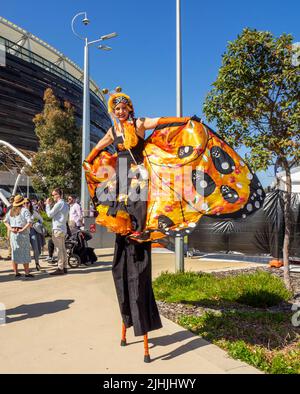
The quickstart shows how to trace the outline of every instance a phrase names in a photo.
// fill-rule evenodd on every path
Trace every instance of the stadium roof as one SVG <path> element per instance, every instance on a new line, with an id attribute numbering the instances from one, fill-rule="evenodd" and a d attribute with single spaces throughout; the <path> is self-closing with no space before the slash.
<path id="1" fill-rule="evenodd" d="M 60 68 L 81 82 L 83 81 L 83 70 L 72 61 L 56 49 L 39 38 L 0 16 L 0 36 L 10 41 L 14 42 L 17 46 L 22 47 L 47 60 Z M 100 89 L 94 81 L 90 79 L 90 89 L 105 103 L 104 97 Z"/>

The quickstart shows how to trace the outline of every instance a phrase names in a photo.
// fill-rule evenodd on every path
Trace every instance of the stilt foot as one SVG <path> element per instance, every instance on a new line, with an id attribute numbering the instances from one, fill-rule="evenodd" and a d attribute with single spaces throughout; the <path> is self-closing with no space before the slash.
<path id="1" fill-rule="evenodd" d="M 151 362 L 150 355 L 145 355 L 144 358 L 144 362 L 146 363 L 150 363 Z"/>
<path id="2" fill-rule="evenodd" d="M 126 344 L 126 327 L 123 321 L 122 324 L 122 332 L 121 341 L 120 345 L 122 346 L 126 346 L 127 342 Z"/>

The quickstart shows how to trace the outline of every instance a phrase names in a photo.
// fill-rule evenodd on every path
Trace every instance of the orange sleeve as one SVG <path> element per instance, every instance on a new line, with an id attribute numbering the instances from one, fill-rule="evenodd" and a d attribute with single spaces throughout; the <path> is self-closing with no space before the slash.
<path id="1" fill-rule="evenodd" d="M 101 150 L 96 147 L 94 147 L 85 160 L 87 162 L 91 164 L 93 161 L 98 155 Z"/>
<path id="2" fill-rule="evenodd" d="M 190 119 L 190 117 L 160 117 L 158 121 L 158 125 L 160 125 L 172 123 L 176 123 L 180 122 L 187 123 Z"/>

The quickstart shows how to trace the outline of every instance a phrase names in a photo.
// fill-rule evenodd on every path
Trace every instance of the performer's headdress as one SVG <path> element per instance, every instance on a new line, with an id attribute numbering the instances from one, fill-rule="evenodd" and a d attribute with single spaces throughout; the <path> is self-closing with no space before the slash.
<path id="1" fill-rule="evenodd" d="M 112 113 L 113 112 L 115 107 L 119 104 L 122 103 L 126 105 L 129 111 L 130 115 L 134 112 L 133 105 L 131 100 L 129 96 L 123 93 L 121 93 L 117 92 L 119 93 L 114 93 L 110 95 L 110 97 L 108 101 L 108 109 L 109 113 Z"/>
<path id="2" fill-rule="evenodd" d="M 130 97 L 124 93 L 118 92 L 114 93 L 111 93 L 108 102 L 108 110 L 113 120 L 114 126 L 117 129 L 118 120 L 114 114 L 114 109 L 118 104 L 122 103 L 126 105 L 129 112 L 129 118 L 123 123 L 124 133 L 124 145 L 125 149 L 130 149 L 137 145 L 138 139 L 136 132 L 135 125 L 134 110 L 132 102 Z"/>

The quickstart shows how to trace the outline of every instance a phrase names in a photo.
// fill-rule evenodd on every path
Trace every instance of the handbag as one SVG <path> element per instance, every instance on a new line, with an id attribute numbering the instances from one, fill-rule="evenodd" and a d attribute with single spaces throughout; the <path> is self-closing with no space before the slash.
<path id="1" fill-rule="evenodd" d="M 44 226 L 40 223 L 39 222 L 35 222 L 33 225 L 33 229 L 38 233 L 44 235 L 45 235 L 45 230 Z"/>

